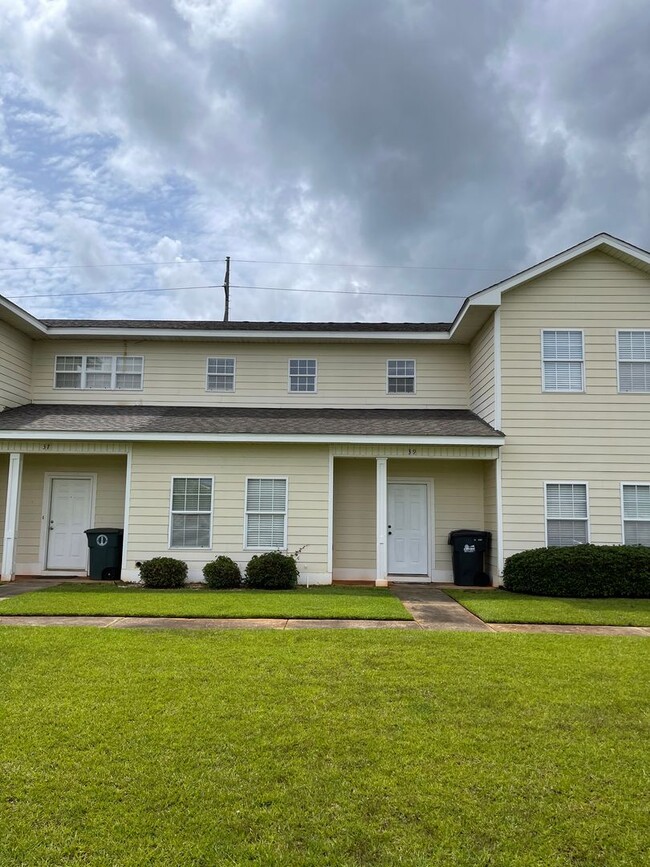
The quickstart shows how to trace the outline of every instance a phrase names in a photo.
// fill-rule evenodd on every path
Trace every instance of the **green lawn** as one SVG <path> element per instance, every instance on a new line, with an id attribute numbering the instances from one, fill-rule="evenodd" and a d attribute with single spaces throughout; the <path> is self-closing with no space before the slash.
<path id="1" fill-rule="evenodd" d="M 648 737 L 650 642 L 623 638 L 404 632 L 230 632 L 188 633 L 48 628 L 0 628 L 0 677 L 3 709 L 0 718 L 0 863 L 10 865 L 121 865 L 267 865 L 293 867 L 392 865 L 475 867 L 636 867 L 647 862 Z"/>
<path id="2" fill-rule="evenodd" d="M 444 589 L 447 593 L 487 623 L 521 623 L 650 626 L 650 599 L 584 599 L 541 597 L 512 593 L 505 591 L 483 591 Z"/>
<path id="3" fill-rule="evenodd" d="M 204 589 L 155 590 L 136 587 L 123 587 L 112 584 L 68 584 L 28 593 L 0 602 L 0 614 L 43 615 L 90 615 L 234 618 L 330 618 L 386 620 L 390 619 L 413 620 L 402 603 L 386 589 L 351 587 L 324 587 L 300 588 L 290 591 L 263 591 L 259 590 L 215 591 Z"/>

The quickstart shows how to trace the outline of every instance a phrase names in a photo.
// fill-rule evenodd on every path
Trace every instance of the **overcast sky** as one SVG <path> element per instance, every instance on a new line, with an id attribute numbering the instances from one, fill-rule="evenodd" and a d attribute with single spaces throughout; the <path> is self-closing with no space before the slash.
<path id="1" fill-rule="evenodd" d="M 602 230 L 650 248 L 650 4 L 645 0 L 192 0 L 0 0 L 0 269 L 92 265 L 74 269 L 0 271 L 0 292 L 18 300 L 24 307 L 41 316 L 222 318 L 221 290 L 125 292 L 222 283 L 224 266 L 196 260 L 224 259 L 387 265 L 427 266 L 429 270 L 233 263 L 233 284 L 306 291 L 232 290 L 231 319 L 447 320 L 457 312 L 461 297 Z M 61 293 L 118 293 L 59 298 Z M 134 262 L 151 264 L 140 268 L 106 266 Z"/>

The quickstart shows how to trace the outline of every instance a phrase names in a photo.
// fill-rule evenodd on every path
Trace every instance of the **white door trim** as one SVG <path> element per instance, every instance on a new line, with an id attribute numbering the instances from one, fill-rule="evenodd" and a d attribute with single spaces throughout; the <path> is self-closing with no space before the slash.
<path id="1" fill-rule="evenodd" d="M 399 477 L 389 476 L 387 482 L 387 487 L 391 484 L 416 484 L 425 485 L 427 489 L 427 521 L 428 525 L 427 544 L 427 573 L 418 576 L 392 575 L 388 574 L 391 581 L 408 581 L 412 578 L 416 578 L 420 581 L 433 581 L 433 577 L 435 570 L 435 522 L 434 499 L 434 482 L 433 478 L 414 477 Z"/>
<path id="2" fill-rule="evenodd" d="M 49 520 L 51 504 L 52 480 L 58 478 L 90 480 L 91 484 L 90 511 L 90 527 L 95 525 L 95 513 L 97 478 L 97 473 L 90 473 L 67 471 L 61 472 L 44 472 L 43 503 L 41 522 L 40 553 L 39 559 L 42 572 L 53 571 L 62 575 L 83 576 L 87 575 L 87 567 L 83 570 L 48 570 L 47 559 Z"/>

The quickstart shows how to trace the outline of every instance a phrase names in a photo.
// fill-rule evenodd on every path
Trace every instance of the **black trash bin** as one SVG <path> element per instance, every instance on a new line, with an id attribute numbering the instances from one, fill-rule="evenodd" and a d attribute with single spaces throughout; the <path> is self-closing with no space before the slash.
<path id="1" fill-rule="evenodd" d="M 89 574 L 92 579 L 99 580 L 119 580 L 121 576 L 121 570 L 123 539 L 123 528 L 93 528 L 85 531 L 88 539 L 88 544 L 90 551 L 90 563 Z"/>
<path id="2" fill-rule="evenodd" d="M 461 529 L 450 532 L 448 542 L 452 547 L 452 559 L 454 583 L 463 586 L 488 586 L 491 582 L 490 576 L 484 571 L 484 555 L 489 549 L 491 538 L 491 532 Z"/>

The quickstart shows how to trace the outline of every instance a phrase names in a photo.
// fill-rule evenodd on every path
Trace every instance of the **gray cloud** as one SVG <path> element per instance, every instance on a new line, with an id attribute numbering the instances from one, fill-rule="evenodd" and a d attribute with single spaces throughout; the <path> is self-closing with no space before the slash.
<path id="1" fill-rule="evenodd" d="M 239 293 L 234 312 L 238 317 L 449 318 L 459 302 L 435 296 L 472 291 L 602 229 L 649 247 L 650 115 L 650 8 L 640 0 L 625 0 L 614 7 L 602 0 L 573 4 L 519 0 L 444 4 L 422 0 L 331 0 L 324 4 L 291 0 L 224 0 L 216 2 L 140 0 L 127 6 L 104 0 L 70 0 L 66 5 L 0 3 L 0 49 L 6 58 L 10 98 L 30 99 L 58 130 L 42 136 L 43 151 L 63 149 L 59 170 L 66 175 L 66 194 L 41 190 L 14 160 L 7 183 L 33 200 L 42 199 L 63 222 L 46 232 L 37 217 L 23 226 L 27 237 L 42 233 L 43 243 L 14 241 L 4 249 L 18 262 L 30 256 L 59 261 L 110 254 L 133 260 L 169 245 L 183 251 L 182 259 L 214 258 L 216 249 L 251 258 L 449 265 L 493 270 L 403 272 L 237 265 L 238 282 L 309 289 L 330 288 L 398 293 L 390 299 L 282 293 Z M 193 273 L 217 280 L 216 272 L 194 266 L 120 277 L 123 286 L 170 285 Z M 205 315 L 205 296 L 181 293 L 161 300 L 161 315 Z M 72 243 L 68 229 L 82 220 L 92 244 Z M 432 293 L 432 301 L 398 298 L 408 291 Z M 135 314 L 149 305 L 134 295 L 129 301 Z M 106 313 L 124 304 L 103 302 Z M 78 288 L 94 283 L 78 275 Z M 99 164 L 89 168 L 94 146 Z"/>

